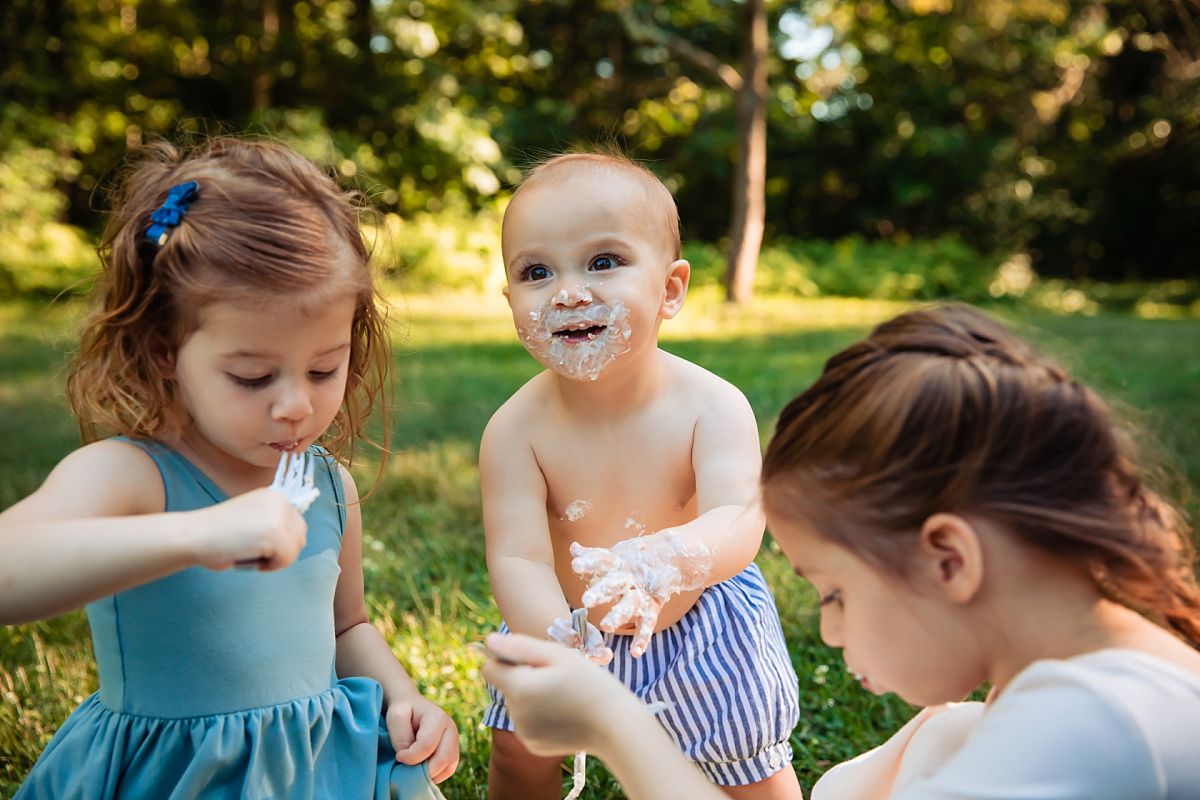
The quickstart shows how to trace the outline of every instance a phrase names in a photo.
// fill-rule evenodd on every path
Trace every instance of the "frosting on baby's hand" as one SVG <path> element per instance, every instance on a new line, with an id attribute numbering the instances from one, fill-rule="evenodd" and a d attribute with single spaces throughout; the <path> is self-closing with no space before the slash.
<path id="1" fill-rule="evenodd" d="M 712 568 L 713 554 L 705 544 L 686 538 L 671 529 L 620 541 L 611 548 L 585 547 L 576 542 L 571 544 L 572 568 L 577 575 L 588 580 L 588 587 L 582 597 L 583 606 L 590 608 L 607 603 L 614 604 L 600 623 L 601 629 L 615 631 L 632 624 L 635 636 L 629 652 L 636 657 L 642 655 L 648 645 L 663 606 L 673 594 L 705 587 Z"/>

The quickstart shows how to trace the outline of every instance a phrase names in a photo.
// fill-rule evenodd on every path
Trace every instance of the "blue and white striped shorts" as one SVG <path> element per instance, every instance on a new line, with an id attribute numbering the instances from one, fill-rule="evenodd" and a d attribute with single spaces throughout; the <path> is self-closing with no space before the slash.
<path id="1" fill-rule="evenodd" d="M 714 784 L 725 786 L 749 785 L 770 777 L 791 762 L 790 735 L 799 720 L 798 679 L 788 656 L 774 600 L 758 566 L 753 563 L 741 573 L 704 591 L 690 610 L 676 624 L 654 635 L 645 653 L 635 660 L 629 653 L 632 636 L 607 634 L 604 639 L 615 655 L 608 669 L 647 704 L 662 701 L 672 704 L 656 716 L 687 757 L 697 764 Z M 510 731 L 514 728 L 500 693 L 489 683 L 490 704 L 482 720 L 486 726 Z M 502 625 L 500 633 L 508 633 L 507 625 Z"/>

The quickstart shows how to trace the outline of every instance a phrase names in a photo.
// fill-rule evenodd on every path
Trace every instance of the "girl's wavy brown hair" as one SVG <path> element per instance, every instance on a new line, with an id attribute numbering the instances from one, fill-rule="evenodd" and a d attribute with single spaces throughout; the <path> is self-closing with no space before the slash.
<path id="1" fill-rule="evenodd" d="M 909 312 L 880 325 L 865 339 L 830 357 L 819 380 L 784 408 L 765 456 L 762 477 L 765 506 L 773 516 L 805 520 L 825 537 L 859 554 L 880 569 L 902 577 L 924 520 L 938 511 L 991 519 L 1041 550 L 1087 570 L 1104 595 L 1128 605 L 1200 648 L 1200 601 L 1191 533 L 1181 513 L 1146 486 L 1130 433 L 1118 425 L 1100 397 L 983 313 L 963 305 L 944 305 Z"/>
<path id="2" fill-rule="evenodd" d="M 215 137 L 185 150 L 166 142 L 154 142 L 136 152 L 118 179 L 99 252 L 102 270 L 91 294 L 91 310 L 84 323 L 80 349 L 68 373 L 67 395 L 85 443 L 112 433 L 150 439 L 180 433 L 189 420 L 166 370 L 171 355 L 200 322 L 200 312 L 208 304 L 222 300 L 262 309 L 268 326 L 272 304 L 295 301 L 313 309 L 350 294 L 356 298 L 345 400 L 321 442 L 333 455 L 350 463 L 358 440 L 371 442 L 364 429 L 377 404 L 384 416 L 382 441 L 375 444 L 387 455 L 390 348 L 384 303 L 376 289 L 360 225 L 368 207 L 359 193 L 343 191 L 332 176 L 281 142 Z M 171 188 L 187 181 L 199 183 L 198 196 L 161 247 L 143 240 L 152 213 L 162 204 Z"/>

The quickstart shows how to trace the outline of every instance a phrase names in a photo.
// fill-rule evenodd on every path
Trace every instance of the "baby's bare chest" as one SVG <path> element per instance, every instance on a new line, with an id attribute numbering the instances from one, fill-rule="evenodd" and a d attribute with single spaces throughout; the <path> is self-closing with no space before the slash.
<path id="1" fill-rule="evenodd" d="M 692 456 L 694 424 L 675 421 L 662 421 L 617 429 L 574 432 L 535 442 L 535 452 L 547 486 L 547 511 L 552 530 L 569 528 L 586 539 L 614 537 L 618 539 L 684 522 L 694 517 L 696 487 Z"/>

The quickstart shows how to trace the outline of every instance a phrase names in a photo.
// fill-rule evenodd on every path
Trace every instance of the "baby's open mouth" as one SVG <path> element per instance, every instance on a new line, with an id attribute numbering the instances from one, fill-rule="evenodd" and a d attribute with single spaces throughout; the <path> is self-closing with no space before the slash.
<path id="1" fill-rule="evenodd" d="M 563 339 L 573 342 L 579 342 L 590 341 L 601 335 L 607 329 L 607 325 L 589 325 L 585 327 L 571 327 L 562 329 L 554 332 L 553 336 L 559 339 Z"/>

